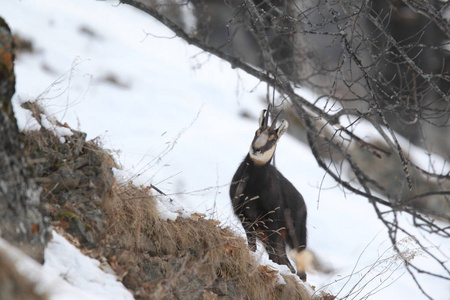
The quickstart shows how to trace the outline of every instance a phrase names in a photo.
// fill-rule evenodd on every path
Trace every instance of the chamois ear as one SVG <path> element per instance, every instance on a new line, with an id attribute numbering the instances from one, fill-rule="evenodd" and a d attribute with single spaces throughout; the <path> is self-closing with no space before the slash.
<path id="1" fill-rule="evenodd" d="M 259 127 L 262 128 L 266 127 L 267 125 L 267 119 L 265 115 L 267 111 L 266 109 L 263 109 L 261 112 L 259 119 Z"/>
<path id="2" fill-rule="evenodd" d="M 283 119 L 281 122 L 280 126 L 278 127 L 277 132 L 278 138 L 280 138 L 287 130 L 289 126 L 288 121 L 287 121 Z"/>

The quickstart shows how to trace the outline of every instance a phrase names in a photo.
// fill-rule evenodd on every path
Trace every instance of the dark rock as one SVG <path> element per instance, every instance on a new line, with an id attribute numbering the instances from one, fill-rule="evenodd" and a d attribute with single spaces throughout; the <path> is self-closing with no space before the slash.
<path id="1" fill-rule="evenodd" d="M 22 138 L 25 142 L 25 152 L 28 156 L 28 160 L 32 163 L 37 182 L 41 184 L 44 189 L 47 203 L 52 207 L 51 216 L 54 222 L 58 222 L 69 233 L 78 239 L 82 245 L 91 248 L 106 235 L 106 224 L 105 217 L 101 209 L 105 197 L 111 190 L 114 183 L 114 176 L 108 159 L 108 154 L 93 141 L 86 141 L 86 134 L 72 129 L 72 135 L 59 138 L 52 132 L 42 127 L 39 131 L 24 133 Z M 36 111 L 42 111 L 35 102 L 29 102 L 24 108 Z"/>
<path id="2" fill-rule="evenodd" d="M 88 165 L 90 161 L 90 156 L 88 155 L 84 155 L 77 157 L 77 158 L 74 163 L 73 166 L 74 169 L 77 170 L 83 167 Z"/>
<path id="3" fill-rule="evenodd" d="M 4 20 L 0 17 L 0 135 L 0 234 L 4 239 L 21 248 L 25 252 L 37 260 L 42 262 L 44 249 L 49 237 L 49 224 L 43 216 L 41 210 L 41 191 L 32 180 L 32 175 L 23 155 L 23 147 L 11 104 L 11 98 L 15 91 L 14 58 L 14 52 L 11 33 L 9 28 Z"/>
<path id="4" fill-rule="evenodd" d="M 54 188 L 54 192 L 56 192 L 64 190 L 73 190 L 77 188 L 79 184 L 82 177 L 79 173 L 73 171 L 69 168 L 65 166 L 62 166 L 54 172 L 49 176 L 52 181 L 54 185 L 53 190 Z"/>
<path id="5" fill-rule="evenodd" d="M 72 154 L 77 157 L 81 155 L 82 151 L 83 148 L 86 142 L 86 140 L 87 134 L 83 132 L 72 130 L 73 134 L 74 135 L 70 137 L 70 139 L 73 143 L 72 150 Z"/>
<path id="6" fill-rule="evenodd" d="M 145 276 L 145 281 L 154 281 L 164 279 L 165 277 L 164 271 L 166 262 L 164 261 L 159 257 L 152 257 L 148 259 L 147 259 L 140 264 L 140 269 L 144 272 Z"/>

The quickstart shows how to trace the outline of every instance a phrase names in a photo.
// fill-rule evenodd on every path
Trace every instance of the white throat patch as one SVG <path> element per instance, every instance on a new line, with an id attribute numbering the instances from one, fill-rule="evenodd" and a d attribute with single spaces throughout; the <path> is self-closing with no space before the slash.
<path id="1" fill-rule="evenodd" d="M 253 152 L 253 148 L 254 147 L 250 146 L 249 154 L 251 158 L 255 165 L 263 165 L 269 162 L 273 155 L 276 147 L 275 146 L 268 150 L 264 152 L 259 152 L 255 153 Z"/>

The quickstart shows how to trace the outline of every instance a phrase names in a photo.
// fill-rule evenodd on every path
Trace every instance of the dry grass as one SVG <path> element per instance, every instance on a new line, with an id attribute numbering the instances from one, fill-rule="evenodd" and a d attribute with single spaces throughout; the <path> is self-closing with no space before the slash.
<path id="1" fill-rule="evenodd" d="M 155 200 L 146 188 L 133 186 L 132 184 L 116 185 L 113 196 L 106 203 L 104 207 L 107 216 L 108 230 L 108 239 L 107 244 L 109 261 L 116 266 L 116 272 L 122 274 L 124 284 L 133 291 L 138 299 L 218 299 L 219 295 L 225 299 L 307 299 L 304 288 L 291 276 L 285 276 L 286 285 L 280 285 L 274 271 L 267 267 L 259 266 L 251 255 L 244 239 L 237 237 L 228 229 L 219 227 L 217 221 L 203 218 L 179 218 L 175 221 L 161 220 L 156 209 Z"/>
<path id="2" fill-rule="evenodd" d="M 295 280 L 293 276 L 284 276 L 286 284 L 280 285 L 276 272 L 257 263 L 251 254 L 245 240 L 235 236 L 231 230 L 220 227 L 217 221 L 198 216 L 189 218 L 179 218 L 174 221 L 162 220 L 159 216 L 151 188 L 135 186 L 131 183 L 117 184 L 112 176 L 111 168 L 117 167 L 110 153 L 102 148 L 97 141 L 86 141 L 84 133 L 70 129 L 67 125 L 53 121 L 53 126 L 69 128 L 74 135 L 62 139 L 43 127 L 38 131 L 24 133 L 23 139 L 30 164 L 34 167 L 36 180 L 43 184 L 46 200 L 54 225 L 74 236 L 74 240 L 89 239 L 89 249 L 84 249 L 85 253 L 97 258 L 105 258 L 118 277 L 134 294 L 137 299 L 281 299 L 309 299 L 304 287 Z M 35 103 L 24 104 L 38 122 L 42 126 L 41 117 L 45 117 L 45 112 Z M 65 174 L 73 175 L 76 179 L 63 181 L 58 175 L 62 168 L 66 170 Z M 77 217 L 68 219 L 61 215 L 62 210 Z M 74 229 L 84 226 L 85 230 L 81 233 Z M 81 176 L 78 181 L 76 174 Z"/>

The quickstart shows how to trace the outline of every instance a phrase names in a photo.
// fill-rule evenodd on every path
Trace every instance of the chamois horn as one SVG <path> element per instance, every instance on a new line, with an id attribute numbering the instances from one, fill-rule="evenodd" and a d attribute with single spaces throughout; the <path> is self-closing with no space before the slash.
<path id="1" fill-rule="evenodd" d="M 280 110 L 280 111 L 273 120 L 272 123 L 271 127 L 269 128 L 273 129 L 274 128 L 279 117 L 283 111 L 284 110 Z"/>

